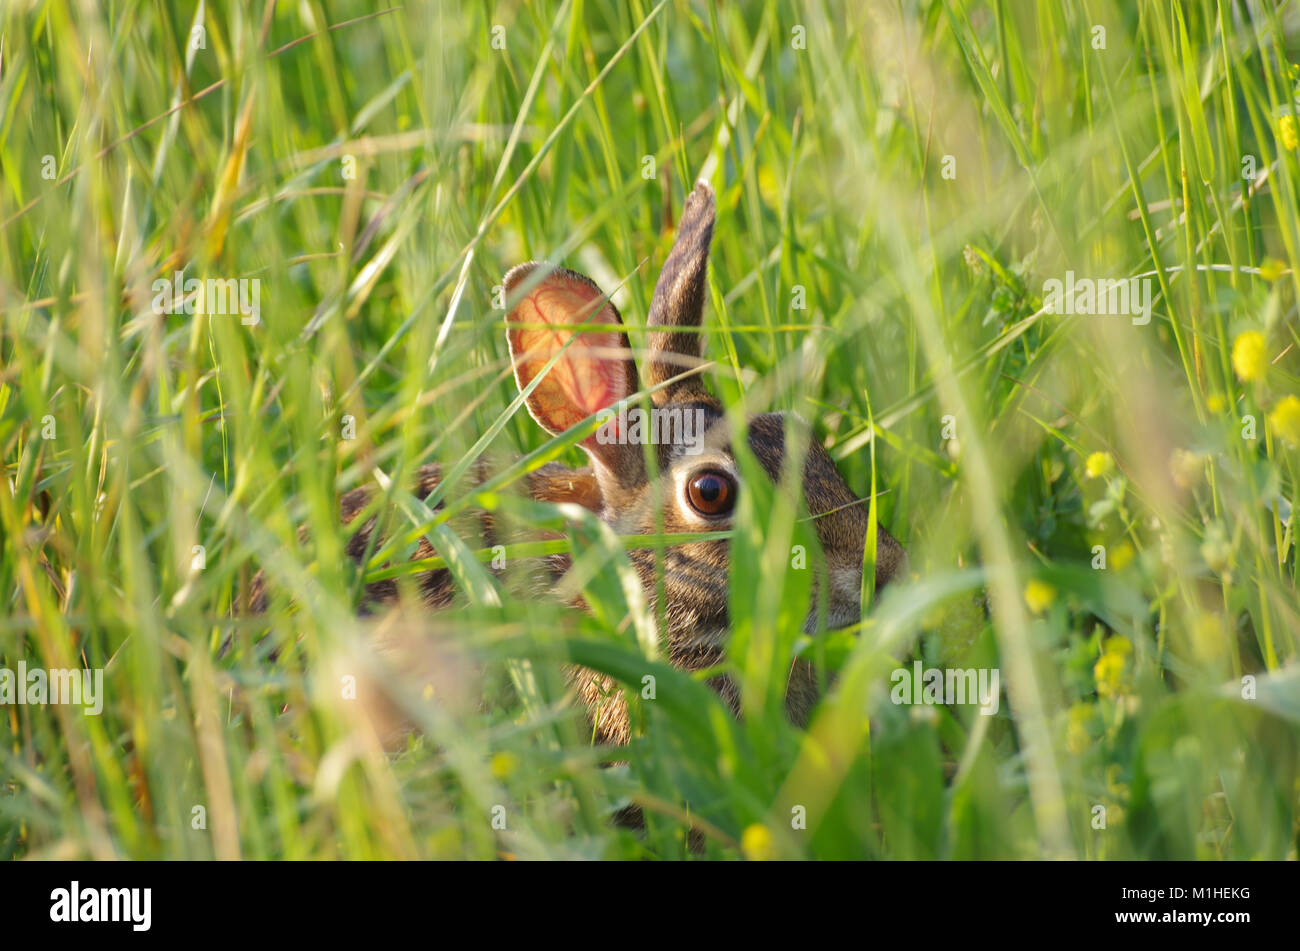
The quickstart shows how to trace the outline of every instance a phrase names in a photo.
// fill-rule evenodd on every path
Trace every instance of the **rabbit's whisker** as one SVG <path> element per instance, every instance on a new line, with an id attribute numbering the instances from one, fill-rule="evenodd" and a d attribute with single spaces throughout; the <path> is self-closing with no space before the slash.
<path id="1" fill-rule="evenodd" d="M 799 519 L 798 521 L 812 521 L 823 518 L 852 507 L 858 505 L 871 501 L 872 496 L 866 496 L 818 514 Z M 879 497 L 889 493 L 891 490 L 887 489 L 880 492 L 875 493 L 875 497 Z"/>

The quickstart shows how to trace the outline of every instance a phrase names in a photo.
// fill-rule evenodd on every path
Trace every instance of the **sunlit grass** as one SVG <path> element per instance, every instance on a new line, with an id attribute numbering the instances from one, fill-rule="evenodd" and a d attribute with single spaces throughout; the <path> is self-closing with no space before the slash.
<path id="1" fill-rule="evenodd" d="M 104 667 L 105 713 L 14 705 L 0 708 L 0 857 L 445 857 L 1296 858 L 1300 827 L 1300 619 L 1293 511 L 1300 463 L 1300 172 L 1296 136 L 1300 10 L 1295 3 L 705 3 L 596 0 L 511 6 L 415 2 L 387 11 L 347 0 L 327 4 L 106 4 L 10 3 L 0 18 L 0 667 Z M 627 545 L 590 522 L 569 524 L 567 541 L 521 542 L 504 553 L 510 563 L 564 549 L 587 571 L 588 615 L 511 592 L 473 534 L 480 506 L 537 528 L 564 527 L 557 512 L 513 500 L 510 483 L 551 458 L 580 465 L 579 432 L 551 440 L 517 405 L 496 289 L 508 267 L 533 257 L 561 261 L 612 291 L 635 346 L 688 184 L 704 176 L 719 201 L 705 326 L 713 392 L 738 411 L 797 410 L 910 554 L 910 578 L 879 593 L 859 627 L 809 640 L 788 622 L 806 606 L 810 574 L 790 567 L 800 514 L 758 492 L 741 506 L 732 565 L 733 672 L 743 683 L 746 717 L 737 722 L 701 680 L 666 667 L 639 637 L 646 608 L 626 602 Z M 415 571 L 389 564 L 425 534 L 453 570 L 466 607 L 437 616 L 356 620 L 361 583 Z M 890 703 L 890 672 L 913 662 L 1002 671 L 1000 712 Z M 599 751 L 565 692 L 562 663 L 585 663 L 629 684 L 638 736 L 625 752 Z M 152 312 L 153 281 L 184 277 L 260 280 L 261 319 Z M 1047 313 L 1044 283 L 1077 277 L 1147 280 L 1151 322 Z M 363 573 L 345 556 L 338 495 L 363 483 L 383 487 L 376 511 L 393 542 Z M 779 673 L 800 652 L 835 680 L 806 733 L 785 722 Z M 465 472 L 480 454 L 504 474 L 488 493 L 450 485 L 438 516 L 405 491 L 422 463 Z M 380 685 L 420 728 L 393 754 L 363 714 Z M 259 568 L 273 591 L 264 615 L 243 610 Z M 643 806 L 644 832 L 615 827 L 609 817 L 631 801 Z"/>

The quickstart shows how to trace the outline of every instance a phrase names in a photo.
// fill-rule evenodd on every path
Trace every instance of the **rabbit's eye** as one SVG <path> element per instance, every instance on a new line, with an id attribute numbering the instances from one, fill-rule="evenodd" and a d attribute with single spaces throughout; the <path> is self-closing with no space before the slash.
<path id="1" fill-rule="evenodd" d="M 734 506 L 736 491 L 735 480 L 728 474 L 714 470 L 707 470 L 693 476 L 687 486 L 686 493 L 691 506 L 701 515 L 712 518 L 728 514 Z"/>

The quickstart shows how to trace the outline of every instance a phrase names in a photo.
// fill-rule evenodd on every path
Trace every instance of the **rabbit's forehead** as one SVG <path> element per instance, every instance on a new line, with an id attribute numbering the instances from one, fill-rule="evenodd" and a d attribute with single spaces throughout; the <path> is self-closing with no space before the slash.
<path id="1" fill-rule="evenodd" d="M 722 410 L 701 404 L 668 406 L 669 413 L 681 411 L 689 414 L 684 432 L 688 438 L 677 438 L 664 441 L 660 465 L 671 468 L 696 468 L 705 463 L 725 461 L 731 463 L 727 468 L 734 468 L 733 430 Z M 797 414 L 767 413 L 748 417 L 745 438 L 755 458 L 773 481 L 778 480 L 786 449 L 785 429 L 787 415 L 793 416 L 806 426 Z M 832 461 L 821 452 L 821 459 L 808 461 L 819 471 L 828 466 L 842 486 Z M 810 455 L 820 451 L 820 446 L 809 446 Z"/>
<path id="2" fill-rule="evenodd" d="M 650 437 L 658 444 L 660 468 L 673 469 L 683 466 L 692 468 L 707 461 L 731 457 L 731 433 L 724 414 L 718 407 L 703 402 L 670 404 L 655 409 L 653 416 L 655 431 Z"/>

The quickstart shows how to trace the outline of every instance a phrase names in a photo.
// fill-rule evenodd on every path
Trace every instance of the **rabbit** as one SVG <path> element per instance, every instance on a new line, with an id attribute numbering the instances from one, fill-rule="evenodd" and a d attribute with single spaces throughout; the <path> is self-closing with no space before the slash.
<path id="1" fill-rule="evenodd" d="M 728 444 L 732 436 L 721 405 L 688 370 L 701 364 L 701 325 L 706 296 L 706 271 L 715 217 L 714 194 L 702 179 L 687 198 L 674 243 L 657 280 L 649 311 L 647 383 L 655 410 L 697 411 L 705 421 L 702 440 L 690 447 L 680 438 L 656 444 L 657 476 L 650 478 L 642 445 L 620 437 L 618 415 L 581 443 L 591 465 L 573 470 L 553 462 L 528 475 L 524 489 L 536 501 L 577 503 L 623 534 L 663 532 L 704 532 L 726 529 L 742 484 Z M 558 434 L 614 407 L 640 390 L 637 365 L 616 307 L 590 278 L 562 267 L 532 261 L 513 268 L 504 277 L 508 306 L 505 329 L 516 383 L 523 393 L 582 323 L 588 324 L 527 397 L 527 411 L 547 433 Z M 673 664 L 688 671 L 712 667 L 724 658 L 728 628 L 728 542 L 704 541 L 663 548 L 664 630 L 658 632 L 664 653 Z M 845 627 L 860 621 L 860 588 L 868 515 L 823 448 L 812 441 L 803 465 L 803 495 L 827 561 L 827 627 Z M 571 681 L 589 716 L 597 743 L 625 745 L 631 736 L 626 701 L 616 683 L 593 670 L 573 669 Z M 748 446 L 771 479 L 779 478 L 785 447 L 783 415 L 769 412 L 748 419 Z M 806 661 L 794 663 L 787 688 L 787 716 L 803 726 L 817 697 L 816 677 Z M 879 526 L 875 578 L 878 590 L 904 571 L 907 557 L 899 541 Z M 421 574 L 417 582 L 426 607 L 439 610 L 453 604 L 453 582 L 446 568 Z M 656 587 L 654 550 L 637 548 L 628 553 L 653 609 Z M 366 611 L 398 599 L 398 585 L 387 579 L 366 586 Z M 363 487 L 341 497 L 342 518 L 349 523 L 369 503 L 373 490 Z M 347 554 L 359 562 L 372 550 L 373 517 L 348 543 Z M 439 484 L 440 469 L 427 465 L 420 470 L 414 494 L 423 499 Z M 715 677 L 710 685 L 739 713 L 738 687 L 729 677 Z M 559 578 L 568 565 L 565 555 L 547 558 L 551 578 Z M 483 513 L 482 532 L 494 545 L 494 520 Z M 415 559 L 435 555 L 427 540 L 422 540 Z"/>

